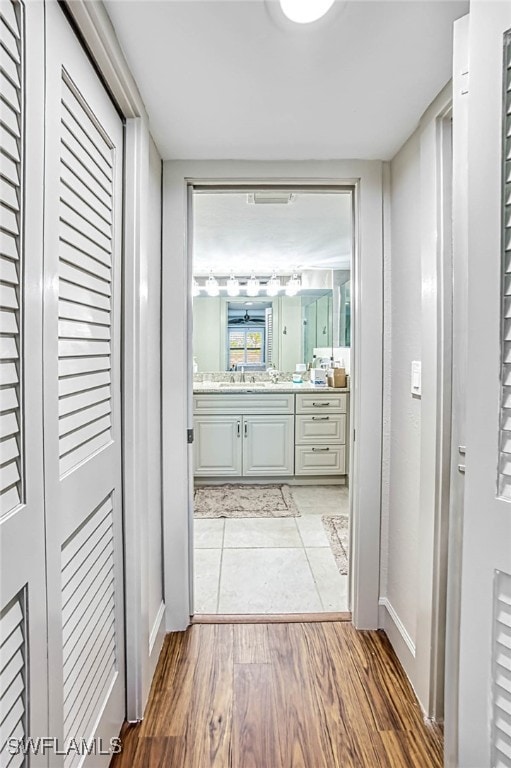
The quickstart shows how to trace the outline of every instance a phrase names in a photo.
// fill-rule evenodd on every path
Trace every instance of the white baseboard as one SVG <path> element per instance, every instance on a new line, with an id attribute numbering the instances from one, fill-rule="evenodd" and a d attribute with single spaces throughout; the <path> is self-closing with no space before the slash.
<path id="1" fill-rule="evenodd" d="M 160 642 L 163 642 L 163 638 L 165 633 L 165 628 L 163 625 L 165 614 L 165 603 L 162 601 L 158 609 L 154 623 L 149 636 L 149 656 L 152 655 L 155 644 L 160 636 Z M 157 648 L 157 655 L 159 655 L 160 648 Z"/>
<path id="2" fill-rule="evenodd" d="M 406 673 L 413 685 L 415 674 L 415 668 L 416 646 L 389 600 L 385 597 L 379 598 L 379 624 L 380 628 L 384 629 Z"/>

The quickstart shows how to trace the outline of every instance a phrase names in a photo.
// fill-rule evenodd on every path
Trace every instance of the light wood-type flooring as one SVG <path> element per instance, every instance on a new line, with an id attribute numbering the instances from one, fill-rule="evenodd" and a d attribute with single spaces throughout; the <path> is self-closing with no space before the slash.
<path id="1" fill-rule="evenodd" d="M 145 718 L 140 726 L 128 727 L 123 736 L 123 753 L 114 759 L 111 768 L 442 768 L 442 734 L 439 728 L 424 721 L 419 705 L 385 635 L 381 632 L 357 632 L 349 622 L 316 623 L 194 624 L 185 632 L 168 635 L 160 657 Z"/>

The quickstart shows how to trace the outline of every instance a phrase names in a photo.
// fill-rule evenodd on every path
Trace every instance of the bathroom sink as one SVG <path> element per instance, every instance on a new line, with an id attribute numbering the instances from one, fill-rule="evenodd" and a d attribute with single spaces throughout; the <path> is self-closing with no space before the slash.
<path id="1" fill-rule="evenodd" d="M 241 389 L 254 389 L 256 388 L 261 389 L 266 387 L 270 382 L 220 382 L 218 386 L 222 388 Z"/>

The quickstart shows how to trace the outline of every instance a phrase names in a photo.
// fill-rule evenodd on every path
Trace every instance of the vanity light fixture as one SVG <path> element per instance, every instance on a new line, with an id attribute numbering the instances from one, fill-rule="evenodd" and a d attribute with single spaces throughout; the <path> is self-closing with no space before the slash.
<path id="1" fill-rule="evenodd" d="M 286 295 L 290 297 L 295 296 L 298 292 L 301 286 L 300 280 L 297 274 L 293 273 L 292 277 L 291 277 L 286 285 L 285 290 Z"/>
<path id="2" fill-rule="evenodd" d="M 211 272 L 205 284 L 205 288 L 207 293 L 209 297 L 215 297 L 219 295 L 219 286 L 218 282 Z"/>
<path id="3" fill-rule="evenodd" d="M 282 11 L 287 18 L 295 23 L 304 24 L 316 21 L 324 16 L 334 4 L 335 0 L 280 0 L 280 4 Z"/>
<path id="4" fill-rule="evenodd" d="M 269 296 L 276 296 L 279 292 L 281 288 L 281 284 L 280 281 L 277 277 L 274 271 L 266 286 L 266 294 Z"/>
<path id="5" fill-rule="evenodd" d="M 252 272 L 251 278 L 247 281 L 246 290 L 248 296 L 256 296 L 259 294 L 260 286 L 259 280 L 256 277 Z"/>
<path id="6" fill-rule="evenodd" d="M 227 292 L 228 296 L 233 297 L 238 296 L 240 292 L 240 288 L 238 279 L 237 279 L 232 272 L 226 284 Z"/>
<path id="7" fill-rule="evenodd" d="M 199 284 L 195 278 L 193 278 L 192 285 L 192 296 L 195 297 L 200 295 L 200 293 L 201 289 Z"/>

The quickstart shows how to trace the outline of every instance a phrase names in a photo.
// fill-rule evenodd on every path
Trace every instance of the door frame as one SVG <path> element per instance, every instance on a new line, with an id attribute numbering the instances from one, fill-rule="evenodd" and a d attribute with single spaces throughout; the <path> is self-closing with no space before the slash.
<path id="1" fill-rule="evenodd" d="M 360 629 L 377 629 L 380 568 L 380 515 L 381 487 L 383 274 L 382 219 L 382 163 L 378 161 L 302 161 L 298 162 L 236 161 L 169 161 L 164 164 L 163 272 L 162 277 L 163 307 L 162 369 L 163 391 L 163 481 L 165 585 L 167 609 L 167 630 L 184 630 L 189 624 L 192 611 L 191 546 L 191 499 L 189 491 L 193 474 L 192 449 L 187 443 L 187 430 L 193 427 L 189 416 L 192 386 L 191 323 L 191 293 L 189 190 L 191 185 L 247 185 L 313 187 L 353 187 L 356 213 L 354 224 L 354 326 L 358 333 L 357 354 L 354 360 L 354 401 L 351 437 L 352 475 L 352 580 L 351 601 L 354 625 Z M 371 479 L 371 483 L 357 483 L 357 474 L 363 472 Z"/>

